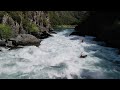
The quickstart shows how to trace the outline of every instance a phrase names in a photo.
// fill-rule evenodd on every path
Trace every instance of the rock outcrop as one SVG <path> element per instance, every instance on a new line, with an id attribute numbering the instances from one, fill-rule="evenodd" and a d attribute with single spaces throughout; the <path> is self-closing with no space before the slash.
<path id="1" fill-rule="evenodd" d="M 0 26 L 1 24 L 0 33 L 0 37 L 1 41 L 0 42 L 0 46 L 12 46 L 13 43 L 17 45 L 36 45 L 40 44 L 40 40 L 38 39 L 43 39 L 48 37 L 51 36 L 49 32 L 51 29 L 50 21 L 49 19 L 49 15 L 47 11 L 0 11 Z M 9 41 L 12 38 L 15 40 Z M 11 33 L 11 37 L 7 37 L 10 35 Z M 4 41 L 7 40 L 7 43 Z M 7 29 L 11 28 L 10 29 L 10 30 Z M 4 39 L 6 40 L 1 40 Z M 4 34 L 6 35 L 3 35 Z"/>
<path id="2" fill-rule="evenodd" d="M 19 34 L 16 38 L 12 39 L 9 40 L 13 42 L 11 43 L 16 46 L 19 45 L 25 46 L 28 45 L 32 45 L 39 46 L 40 45 L 40 41 L 42 40 L 36 38 L 35 36 L 28 34 Z"/>

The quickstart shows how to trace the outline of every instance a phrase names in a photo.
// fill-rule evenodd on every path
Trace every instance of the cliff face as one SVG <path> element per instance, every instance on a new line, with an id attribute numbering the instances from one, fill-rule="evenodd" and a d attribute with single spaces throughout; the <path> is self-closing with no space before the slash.
<path id="1" fill-rule="evenodd" d="M 115 47 L 120 48 L 120 23 L 119 25 L 120 21 L 120 12 L 117 12 L 113 11 L 115 12 L 105 11 L 107 12 L 103 11 L 92 11 L 94 12 L 89 12 L 89 15 L 86 20 L 79 24 L 75 29 L 79 35 L 90 35 L 95 36 L 100 40 L 104 41 L 110 46 L 111 46 Z"/>
<path id="2" fill-rule="evenodd" d="M 39 46 L 39 45 L 41 41 L 40 39 L 43 39 L 49 37 L 47 36 L 52 36 L 48 33 L 51 31 L 51 27 L 49 17 L 49 15 L 47 11 L 0 11 L 0 46 L 6 47 L 15 48 L 21 45 L 23 46 L 28 45 L 26 46 L 30 45 L 34 45 Z"/>
<path id="3" fill-rule="evenodd" d="M 3 25 L 5 26 L 0 29 L 4 29 L 4 27 L 8 27 L 7 26 L 11 28 L 11 37 L 15 37 L 19 34 L 28 34 L 37 33 L 42 34 L 42 32 L 49 32 L 50 28 L 51 28 L 49 19 L 48 14 L 48 12 L 46 11 L 0 11 L 0 23 L 3 27 Z M 2 39 L 3 38 L 5 37 L 2 37 L 4 33 L 5 34 L 3 30 L 0 30 L 1 32 L 0 34 Z"/>

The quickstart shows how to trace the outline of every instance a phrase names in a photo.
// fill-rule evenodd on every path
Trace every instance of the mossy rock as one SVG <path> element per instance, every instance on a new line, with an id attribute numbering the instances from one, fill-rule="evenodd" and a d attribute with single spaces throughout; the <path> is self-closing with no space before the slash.
<path id="1" fill-rule="evenodd" d="M 0 38 L 9 39 L 11 36 L 12 38 L 12 30 L 10 26 L 9 25 L 1 24 L 0 25 Z"/>

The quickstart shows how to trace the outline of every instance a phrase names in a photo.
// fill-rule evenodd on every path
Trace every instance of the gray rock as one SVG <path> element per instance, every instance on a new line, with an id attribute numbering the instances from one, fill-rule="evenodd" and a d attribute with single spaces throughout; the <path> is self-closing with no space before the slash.
<path id="1" fill-rule="evenodd" d="M 6 44 L 5 40 L 0 40 L 0 46 L 6 46 Z"/>
<path id="2" fill-rule="evenodd" d="M 28 45 L 32 45 L 39 46 L 40 44 L 40 40 L 35 37 L 35 36 L 28 34 L 22 34 L 18 35 L 15 39 L 15 40 L 17 44 L 17 45 L 21 45 L 25 46 Z"/>
<path id="3" fill-rule="evenodd" d="M 6 46 L 9 47 L 13 47 L 12 41 L 7 41 Z"/>

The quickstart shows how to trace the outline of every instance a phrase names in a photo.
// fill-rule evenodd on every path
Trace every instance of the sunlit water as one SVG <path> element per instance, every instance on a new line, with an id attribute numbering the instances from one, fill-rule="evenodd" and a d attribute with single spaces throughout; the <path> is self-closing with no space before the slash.
<path id="1" fill-rule="evenodd" d="M 119 67 L 120 56 L 118 55 L 117 54 L 117 50 L 113 48 L 104 47 L 97 44 L 99 43 L 92 40 L 95 37 L 85 36 L 87 37 L 73 36 L 69 36 L 69 34 L 74 30 L 67 30 L 67 29 L 52 35 L 54 36 L 43 40 L 40 46 L 39 47 L 33 46 L 27 46 L 23 48 L 9 51 L 3 48 L 2 47 L 3 51 L 0 54 L 0 78 L 3 79 L 120 79 L 120 65 Z M 83 54 L 88 55 L 86 58 L 80 58 L 81 51 Z M 81 39 L 85 39 L 83 43 L 81 43 Z"/>

